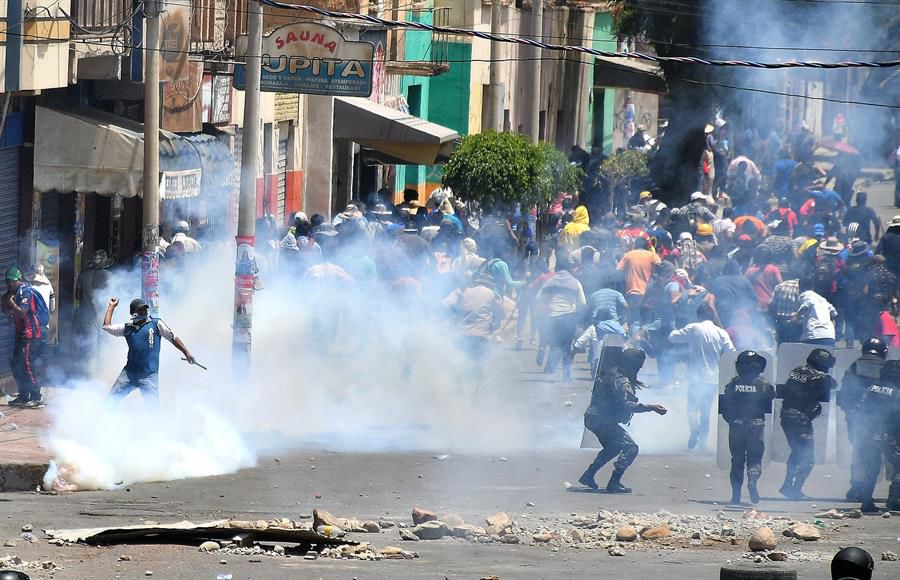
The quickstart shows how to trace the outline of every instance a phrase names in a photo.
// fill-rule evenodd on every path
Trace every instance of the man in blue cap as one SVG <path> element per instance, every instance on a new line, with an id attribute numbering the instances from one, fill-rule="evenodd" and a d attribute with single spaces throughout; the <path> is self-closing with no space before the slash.
<path id="1" fill-rule="evenodd" d="M 159 394 L 159 382 L 158 375 L 161 338 L 165 338 L 181 351 L 187 361 L 193 365 L 195 359 L 181 340 L 175 336 L 171 329 L 160 320 L 152 318 L 149 314 L 149 306 L 141 299 L 133 299 L 130 304 L 131 322 L 123 324 L 112 324 L 112 316 L 119 302 L 117 298 L 111 298 L 103 322 L 103 330 L 113 336 L 124 337 L 128 345 L 127 363 L 110 391 L 110 397 L 119 399 L 125 397 L 134 389 L 140 390 L 144 397 L 157 402 Z"/>

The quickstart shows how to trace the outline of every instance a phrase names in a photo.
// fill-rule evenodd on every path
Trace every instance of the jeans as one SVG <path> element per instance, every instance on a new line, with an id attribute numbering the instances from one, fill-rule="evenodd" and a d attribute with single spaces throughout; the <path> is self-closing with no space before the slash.
<path id="1" fill-rule="evenodd" d="M 144 376 L 129 375 L 127 371 L 123 369 L 114 384 L 109 394 L 109 398 L 120 399 L 125 397 L 134 390 L 140 390 L 145 398 L 157 403 L 159 396 L 159 382 L 158 373 L 154 373 Z"/>
<path id="2" fill-rule="evenodd" d="M 803 340 L 803 343 L 808 344 L 823 346 L 832 347 L 832 349 L 835 345 L 835 339 L 829 338 L 820 338 L 818 339 L 809 339 Z"/>
<path id="3" fill-rule="evenodd" d="M 690 381 L 687 388 L 687 409 L 690 428 L 692 434 L 698 434 L 698 444 L 701 449 L 705 448 L 707 443 L 712 403 L 716 396 L 718 388 L 716 384 Z"/>
<path id="4" fill-rule="evenodd" d="M 41 400 L 41 388 L 38 369 L 35 365 L 40 356 L 44 343 L 42 339 L 24 339 L 20 338 L 16 340 L 11 362 L 11 371 L 19 390 L 18 397 L 24 400 Z"/>

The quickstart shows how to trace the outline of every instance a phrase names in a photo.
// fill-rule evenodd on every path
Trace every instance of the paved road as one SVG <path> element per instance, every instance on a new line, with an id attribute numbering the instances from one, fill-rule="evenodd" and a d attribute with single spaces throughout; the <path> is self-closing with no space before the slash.
<path id="1" fill-rule="evenodd" d="M 0 541 L 18 537 L 21 525 L 31 523 L 35 529 L 100 526 L 186 519 L 198 521 L 231 516 L 251 520 L 279 517 L 297 518 L 318 508 L 361 519 L 408 518 L 413 506 L 460 514 L 468 522 L 482 524 L 485 517 L 500 510 L 533 527 L 548 517 L 547 524 L 570 529 L 558 522 L 576 514 L 592 517 L 600 510 L 654 513 L 664 509 L 675 514 L 715 515 L 723 508 L 729 517 L 741 518 L 742 510 L 719 505 L 728 497 L 727 474 L 717 469 L 712 455 L 684 452 L 687 430 L 677 411 L 651 425 L 647 416 L 635 426 L 644 450 L 666 451 L 664 455 L 642 454 L 624 479 L 636 490 L 630 497 L 567 491 L 563 482 L 576 480 L 594 452 L 577 449 L 581 415 L 590 394 L 584 365 L 580 366 L 574 383 L 564 384 L 537 373 L 531 350 L 516 354 L 500 343 L 495 350 L 496 372 L 507 372 L 507 380 L 484 388 L 499 391 L 514 411 L 495 422 L 484 413 L 472 427 L 490 451 L 463 452 L 439 448 L 400 452 L 331 452 L 314 443 L 262 456 L 257 467 L 231 475 L 129 486 L 130 491 L 86 492 L 62 495 L 0 494 Z M 263 558 L 261 563 L 251 563 L 249 557 L 226 556 L 199 554 L 195 548 L 174 546 L 89 548 L 51 546 L 42 538 L 37 544 L 0 549 L 29 561 L 51 559 L 63 567 L 54 578 L 142 578 L 148 569 L 158 578 L 211 579 L 226 571 L 236 578 L 478 578 L 495 574 L 502 578 L 595 578 L 599 565 L 609 578 L 638 578 L 657 573 L 669 578 L 718 578 L 718 567 L 741 556 L 746 546 L 686 547 L 680 542 L 612 557 L 603 550 L 562 546 L 556 553 L 547 545 L 481 545 L 454 539 L 413 543 L 399 542 L 396 529 L 356 537 L 380 547 L 397 544 L 420 553 L 418 560 L 370 562 Z M 774 463 L 766 468 L 761 485 L 762 511 L 804 520 L 829 507 L 853 507 L 836 500 L 845 492 L 847 473 L 830 464 L 816 468 L 806 491 L 817 499 L 807 503 L 785 502 L 776 497 L 785 467 Z M 843 545 L 861 545 L 878 557 L 882 551 L 899 549 L 897 518 L 866 517 L 827 533 L 822 542 L 793 545 L 783 539 L 783 547 L 830 554 Z M 791 563 L 804 579 L 827 577 L 827 560 Z M 900 563 L 877 562 L 876 578 L 900 577 Z M 534 452 L 508 443 L 510 432 L 535 446 Z M 446 409 L 421 409 L 422 422 Z M 674 403 L 681 397 L 677 392 L 662 397 Z M 659 426 L 649 442 L 646 429 Z M 120 554 L 132 555 L 132 561 L 117 561 Z M 50 578 L 50 573 L 33 573 L 32 578 Z M 451 455 L 442 461 L 432 457 L 445 452 Z M 320 441 L 330 441 L 331 434 L 321 433 Z M 395 438 L 412 437 L 407 430 Z M 519 425 L 507 424 L 517 416 Z"/>

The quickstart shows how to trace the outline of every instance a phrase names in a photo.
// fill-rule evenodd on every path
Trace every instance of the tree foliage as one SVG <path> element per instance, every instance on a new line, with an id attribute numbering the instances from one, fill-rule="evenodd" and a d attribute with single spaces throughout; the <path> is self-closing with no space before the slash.
<path id="1" fill-rule="evenodd" d="M 574 192 L 580 183 L 581 173 L 579 169 L 570 165 L 565 156 L 551 145 L 544 143 L 532 145 L 526 137 L 517 134 L 490 131 L 463 137 L 459 146 L 445 166 L 442 181 L 443 186 L 450 188 L 460 199 L 478 202 L 485 206 L 516 203 L 540 203 L 548 201 L 559 192 Z"/>
<path id="2" fill-rule="evenodd" d="M 648 158 L 645 152 L 638 150 L 624 150 L 618 152 L 604 160 L 599 169 L 600 174 L 606 179 L 610 186 L 610 189 L 615 190 L 625 182 L 638 177 L 646 177 L 650 172 L 648 165 Z"/>

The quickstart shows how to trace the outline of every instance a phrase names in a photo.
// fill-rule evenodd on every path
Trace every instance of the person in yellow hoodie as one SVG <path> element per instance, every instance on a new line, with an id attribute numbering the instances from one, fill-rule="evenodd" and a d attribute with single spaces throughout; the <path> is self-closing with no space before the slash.
<path id="1" fill-rule="evenodd" d="M 579 239 L 583 233 L 590 230 L 588 209 L 584 206 L 578 206 L 574 212 L 572 221 L 565 226 L 559 236 L 559 246 L 564 252 L 564 258 L 568 258 L 570 253 L 579 247 Z"/>

